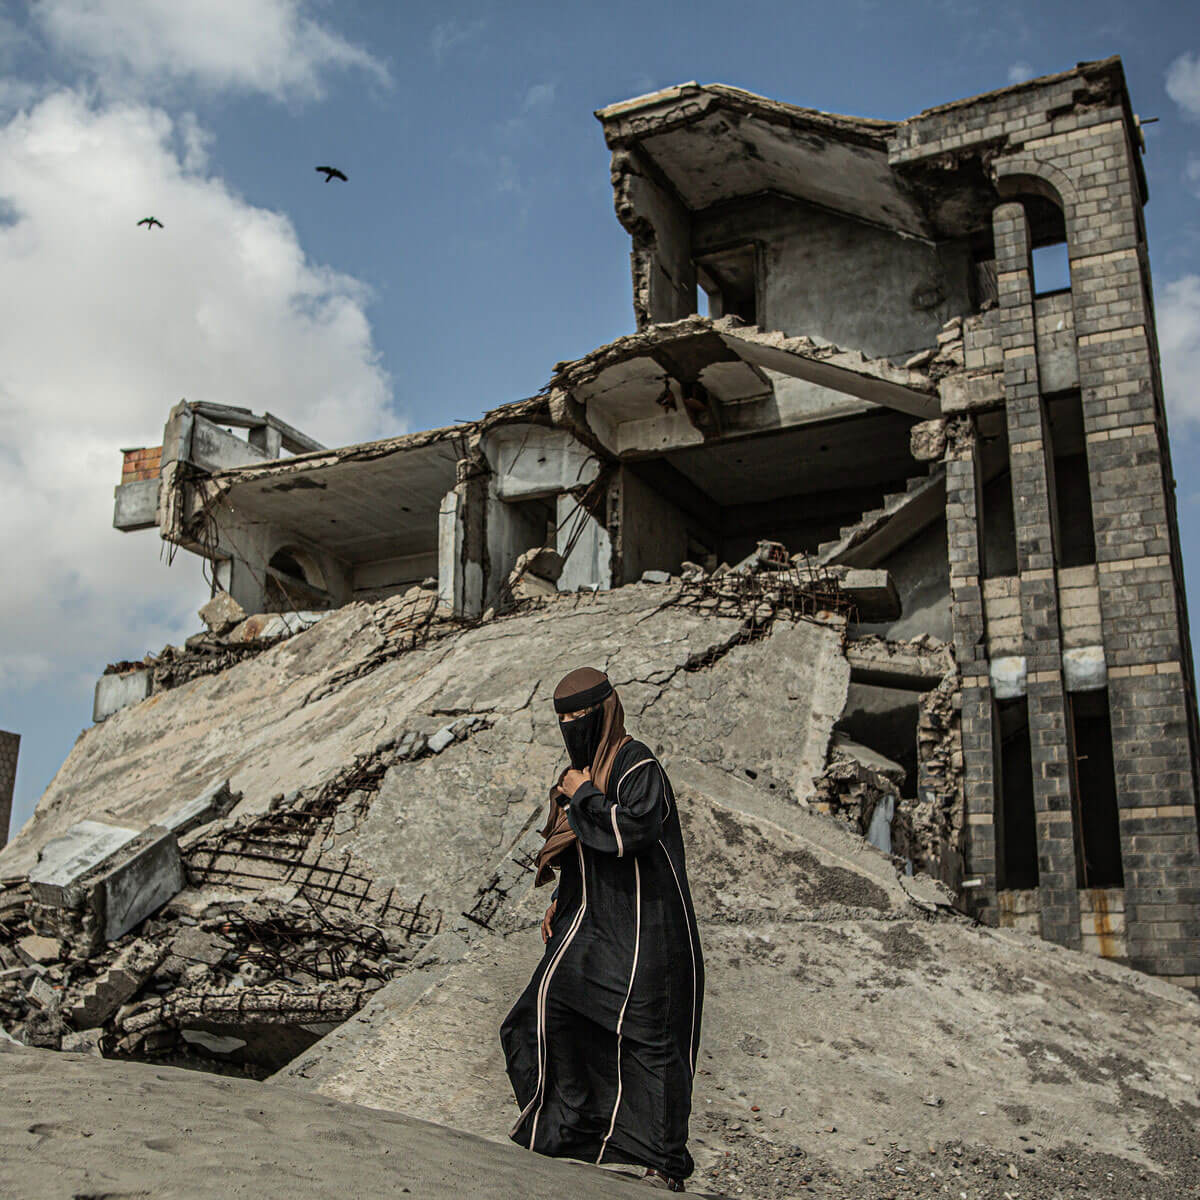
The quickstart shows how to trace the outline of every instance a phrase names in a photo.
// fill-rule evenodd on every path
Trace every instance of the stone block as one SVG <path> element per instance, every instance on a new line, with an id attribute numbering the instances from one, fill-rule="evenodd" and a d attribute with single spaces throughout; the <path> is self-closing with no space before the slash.
<path id="1" fill-rule="evenodd" d="M 669 573 L 665 571 L 651 569 L 643 572 L 640 580 L 642 583 L 655 584 L 659 585 L 668 583 L 670 579 Z"/>
<path id="2" fill-rule="evenodd" d="M 1026 694 L 1027 678 L 1027 668 L 1026 659 L 1022 656 L 1006 656 L 992 659 L 990 665 L 990 676 L 993 693 L 997 700 L 1016 698 Z"/>
<path id="3" fill-rule="evenodd" d="M 849 568 L 840 573 L 840 584 L 842 592 L 855 606 L 859 620 L 863 622 L 875 622 L 897 620 L 901 614 L 901 601 L 890 572 L 884 569 Z"/>
<path id="4" fill-rule="evenodd" d="M 1094 645 L 1065 650 L 1062 655 L 1064 683 L 1065 690 L 1073 692 L 1104 689 L 1107 685 L 1107 667 L 1103 645 Z"/>
<path id="5" fill-rule="evenodd" d="M 100 1044 L 104 1031 L 97 1029 L 85 1029 L 85 1030 L 65 1032 L 62 1037 L 61 1046 L 61 1051 L 87 1054 L 99 1057 L 103 1057 Z"/>
<path id="6" fill-rule="evenodd" d="M 81 892 L 85 902 L 99 917 L 105 940 L 112 941 L 122 936 L 169 900 L 184 887 L 186 880 L 175 834 L 159 826 L 152 826 L 89 872 L 75 885 Z"/>
<path id="7" fill-rule="evenodd" d="M 78 1029 L 90 1029 L 102 1024 L 125 1003 L 134 996 L 157 966 L 163 955 L 161 949 L 142 940 L 126 948 L 109 969 L 86 984 L 68 1010 L 68 1016 Z"/>
<path id="8" fill-rule="evenodd" d="M 247 615 L 241 605 L 226 592 L 217 592 L 198 612 L 201 619 L 212 633 L 222 636 L 245 619 Z"/>
<path id="9" fill-rule="evenodd" d="M 93 721 L 99 723 L 122 709 L 141 702 L 149 696 L 151 687 L 151 672 L 147 670 L 136 670 L 120 674 L 104 674 L 97 682 L 94 696 Z"/>
<path id="10" fill-rule="evenodd" d="M 38 860 L 28 875 L 32 898 L 39 903 L 53 907 L 69 907 L 68 888 L 80 877 L 138 836 L 137 830 L 86 820 L 69 828 L 66 833 L 47 842 L 40 852 Z"/>
<path id="11" fill-rule="evenodd" d="M 57 939 L 33 934 L 19 939 L 16 943 L 16 949 L 19 956 L 29 964 L 47 964 L 59 961 L 61 956 L 60 945 Z"/>

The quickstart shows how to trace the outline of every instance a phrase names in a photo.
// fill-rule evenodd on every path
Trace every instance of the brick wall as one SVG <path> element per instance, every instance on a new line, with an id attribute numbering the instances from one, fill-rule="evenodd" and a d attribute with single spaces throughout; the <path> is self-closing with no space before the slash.
<path id="1" fill-rule="evenodd" d="M 155 447 L 123 450 L 122 484 L 159 478 L 162 450 L 162 445 Z"/>
<path id="2" fill-rule="evenodd" d="M 955 157 L 972 154 L 993 177 L 1001 201 L 993 213 L 999 307 L 963 322 L 968 381 L 942 388 L 944 411 L 959 412 L 991 405 L 985 373 L 1000 370 L 1010 448 L 1019 563 L 1022 651 L 1027 659 L 1043 935 L 1068 944 L 1080 945 L 1080 894 L 1076 886 L 1070 743 L 1061 664 L 1064 614 L 1076 645 L 1083 633 L 1102 642 L 1107 661 L 1125 891 L 1105 901 L 1123 905 L 1125 951 L 1134 966 L 1194 986 L 1200 974 L 1200 838 L 1197 834 L 1197 715 L 1176 516 L 1141 207 L 1147 192 L 1120 61 L 1110 60 L 923 113 L 899 126 L 889 146 L 891 164 L 900 170 L 922 162 L 952 167 Z M 950 553 L 957 647 L 970 655 L 964 674 L 964 747 L 968 763 L 969 859 L 984 878 L 983 907 L 994 912 L 995 831 L 983 824 L 994 807 L 986 669 L 977 658 L 986 639 L 967 522 L 974 519 L 973 482 L 966 470 L 950 471 L 948 502 L 952 509 Z M 1039 357 L 1063 350 L 1072 325 L 1083 413 L 1098 563 L 1086 597 L 1056 570 Z M 1019 196 L 1032 192 L 1055 198 L 1064 212 L 1071 272 L 1070 321 L 1050 340 L 1043 315 L 1040 345 L 1030 285 L 1028 227 Z"/>

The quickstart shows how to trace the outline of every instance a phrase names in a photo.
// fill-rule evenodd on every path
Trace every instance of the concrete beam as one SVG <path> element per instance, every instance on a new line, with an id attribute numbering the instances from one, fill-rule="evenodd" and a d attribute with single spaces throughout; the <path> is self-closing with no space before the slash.
<path id="1" fill-rule="evenodd" d="M 938 685 L 952 664 L 948 654 L 929 653 L 906 647 L 900 644 L 883 642 L 876 639 L 848 642 L 845 651 L 846 658 L 850 665 L 852 682 L 869 685 L 917 691 L 931 691 Z"/>
<path id="2" fill-rule="evenodd" d="M 489 430 L 482 439 L 482 449 L 493 473 L 497 497 L 507 501 L 548 496 L 590 483 L 596 478 L 601 464 L 596 454 L 563 429 L 525 423 L 499 425 Z"/>
<path id="3" fill-rule="evenodd" d="M 105 940 L 112 941 L 122 936 L 181 891 L 186 880 L 175 834 L 159 826 L 152 826 L 122 847 L 73 884 L 70 890 L 79 891 L 81 900 L 99 917 Z"/>
<path id="4" fill-rule="evenodd" d="M 118 485 L 114 490 L 115 497 L 113 523 L 114 528 L 125 532 L 142 530 L 155 527 L 157 523 L 157 510 L 159 486 L 159 479 L 155 478 Z"/>
<path id="5" fill-rule="evenodd" d="M 39 903 L 52 907 L 68 906 L 68 890 L 71 884 L 138 836 L 137 830 L 86 820 L 69 827 L 66 833 L 47 842 L 40 852 L 38 860 L 28 874 L 32 898 Z"/>
<path id="6" fill-rule="evenodd" d="M 887 376 L 898 369 L 868 361 L 854 351 L 823 352 L 809 356 L 794 349 L 771 345 L 723 331 L 721 337 L 743 360 L 761 368 L 803 380 L 848 395 L 925 419 L 941 416 L 940 403 L 934 395 L 915 389 Z"/>

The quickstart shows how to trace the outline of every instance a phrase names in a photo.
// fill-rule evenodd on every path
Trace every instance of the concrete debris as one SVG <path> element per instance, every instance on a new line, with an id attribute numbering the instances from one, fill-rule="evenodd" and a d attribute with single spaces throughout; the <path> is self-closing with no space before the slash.
<path id="1" fill-rule="evenodd" d="M 65 833 L 46 842 L 39 851 L 36 864 L 29 872 L 29 886 L 33 900 L 43 905 L 58 907 L 68 906 L 71 902 L 69 891 L 73 884 L 90 870 L 138 836 L 138 831 L 87 819 L 72 825 Z"/>
<path id="2" fill-rule="evenodd" d="M 228 780 L 223 780 L 209 788 L 164 818 L 161 825 L 179 838 L 199 827 L 225 816 L 238 802 L 241 795 L 232 791 Z"/>
<path id="3" fill-rule="evenodd" d="M 43 978 L 43 977 L 37 976 L 32 981 L 28 989 L 28 994 L 33 1003 L 43 1010 L 49 1010 L 58 1008 L 60 997 L 53 987 Z"/>
<path id="4" fill-rule="evenodd" d="M 199 610 L 198 614 L 211 633 L 221 636 L 227 633 L 247 617 L 241 605 L 226 592 L 219 591 Z"/>
<path id="5" fill-rule="evenodd" d="M 73 954 L 88 955 L 104 941 L 113 941 L 125 934 L 182 889 L 185 879 L 175 834 L 157 825 L 141 833 L 83 821 L 59 841 L 54 858 L 41 862 L 31 875 L 32 896 L 31 918 L 37 931 L 65 942 Z"/>
<path id="6" fill-rule="evenodd" d="M 86 1029 L 75 1031 L 67 1031 L 62 1035 L 61 1044 L 61 1051 L 103 1057 L 101 1044 L 104 1036 L 102 1031 L 98 1029 Z"/>
<path id="7" fill-rule="evenodd" d="M 670 582 L 671 578 L 670 573 L 661 570 L 654 569 L 643 571 L 640 582 L 649 584 L 662 585 Z"/>
<path id="8" fill-rule="evenodd" d="M 93 721 L 98 723 L 107 719 L 118 711 L 139 703 L 150 695 L 152 687 L 152 676 L 149 670 L 132 670 L 119 673 L 115 672 L 103 674 L 96 684 L 93 708 Z"/>
<path id="9" fill-rule="evenodd" d="M 548 547 L 541 546 L 530 549 L 517 557 L 510 580 L 514 576 L 519 577 L 527 572 L 551 584 L 556 584 L 562 573 L 565 562 L 563 556 Z"/>
<path id="10" fill-rule="evenodd" d="M 945 453 L 947 445 L 947 422 L 943 417 L 915 424 L 910 431 L 910 451 L 914 459 L 923 462 L 940 462 Z M 932 351 L 925 352 L 932 357 Z"/>
<path id="11" fill-rule="evenodd" d="M 43 937 L 35 934 L 31 934 L 18 940 L 14 947 L 19 957 L 29 964 L 47 964 L 58 961 L 61 956 L 60 944 L 56 939 Z"/>
<path id="12" fill-rule="evenodd" d="M 96 1028 L 101 1025 L 136 993 L 158 965 L 163 956 L 163 948 L 147 941 L 139 940 L 124 949 L 110 968 L 91 980 L 74 994 L 67 1009 L 67 1013 L 76 1029 L 81 1030 Z"/>
<path id="13" fill-rule="evenodd" d="M 310 628 L 327 615 L 324 611 L 260 613 L 247 617 L 243 613 L 232 625 L 217 619 L 217 627 L 189 637 L 183 647 L 168 645 L 156 654 L 148 654 L 139 662 L 116 662 L 108 666 L 96 684 L 93 720 L 98 723 L 152 695 L 178 687 L 197 678 L 220 673 L 232 666 Z M 226 593 L 219 593 L 201 612 L 220 601 L 217 611 L 231 618 L 241 609 Z M 432 594 L 422 589 L 412 589 L 421 593 L 423 605 Z"/>
<path id="14" fill-rule="evenodd" d="M 230 645 L 243 645 L 255 643 L 271 645 L 282 639 L 304 631 L 322 619 L 327 614 L 318 612 L 276 612 L 259 614 L 245 618 L 228 632 L 226 640 Z"/>

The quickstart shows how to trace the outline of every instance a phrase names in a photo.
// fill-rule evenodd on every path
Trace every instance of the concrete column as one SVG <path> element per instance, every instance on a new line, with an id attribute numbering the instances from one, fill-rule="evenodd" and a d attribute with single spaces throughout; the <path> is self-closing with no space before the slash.
<path id="1" fill-rule="evenodd" d="M 10 732 L 0 731 L 0 847 L 6 844 L 8 839 L 12 805 L 16 776 L 20 739 L 20 735 Z"/>
<path id="2" fill-rule="evenodd" d="M 1046 939 L 1075 948 L 1081 944 L 1073 805 L 1073 759 L 1063 683 L 1047 445 L 1038 372 L 1028 220 L 1021 203 L 1004 203 L 993 212 L 993 227 L 996 250 L 1006 415 L 1009 442 L 1025 656 L 1027 663 L 1029 723 L 1034 775 L 1033 786 L 1037 824 L 1042 933 Z"/>

